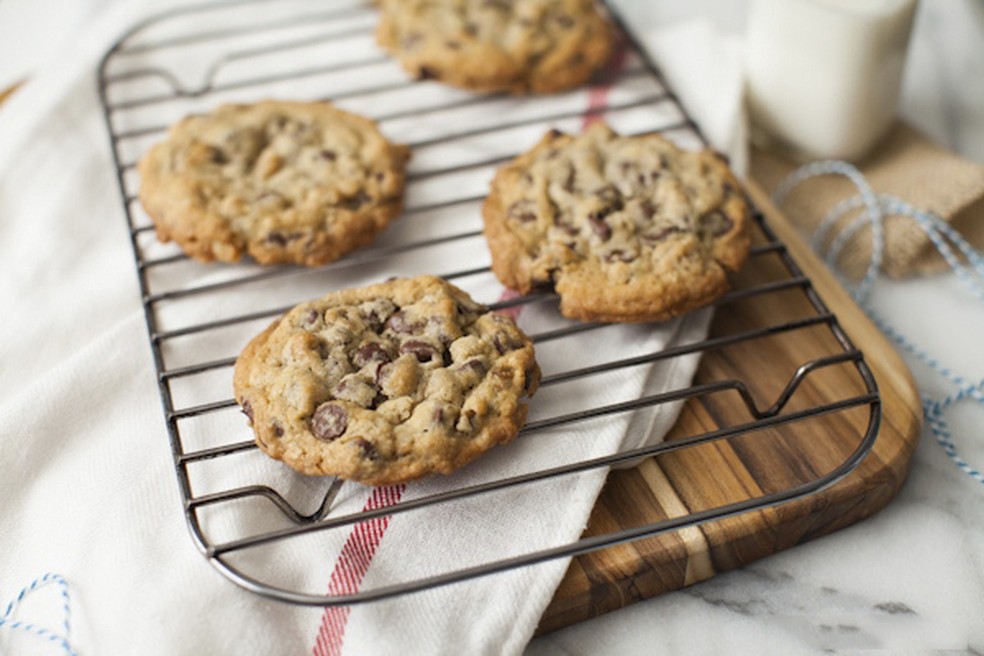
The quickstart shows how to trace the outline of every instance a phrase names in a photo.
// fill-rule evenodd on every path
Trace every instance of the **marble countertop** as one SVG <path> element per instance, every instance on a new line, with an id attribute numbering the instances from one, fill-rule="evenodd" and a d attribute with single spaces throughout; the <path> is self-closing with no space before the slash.
<path id="1" fill-rule="evenodd" d="M 528 649 L 529 655 L 660 654 L 960 653 L 984 654 L 984 486 L 958 470 L 925 428 L 908 480 L 898 497 L 878 514 L 857 525 L 675 593 L 667 594 L 535 640 Z M 973 160 L 984 162 L 984 14 L 977 0 L 936 0 L 920 4 L 910 48 L 900 108 L 901 116 L 934 139 Z M 969 380 L 984 377 L 984 350 L 979 347 L 984 310 L 949 274 L 920 280 L 878 281 L 872 302 L 877 311 L 904 334 Z M 744 0 L 695 0 L 689 2 L 621 0 L 639 29 L 694 17 L 707 18 L 723 31 L 741 35 L 748 3 Z M 954 411 L 951 427 L 963 457 L 984 468 L 983 407 L 969 404 Z M 913 364 L 913 372 L 921 391 L 936 399 L 943 395 L 940 378 L 931 371 Z"/>
<path id="2" fill-rule="evenodd" d="M 885 653 L 984 653 L 984 486 L 957 470 L 927 430 L 920 443 L 907 484 L 890 506 L 862 523 L 689 588 L 655 598 L 532 641 L 526 652 L 533 656 L 617 654 L 769 654 L 852 653 L 883 649 Z M 984 13 L 981 0 L 924 0 L 919 8 L 899 110 L 904 118 L 943 144 L 971 159 L 984 162 Z M 874 303 L 878 311 L 917 343 L 970 380 L 984 376 L 984 351 L 979 345 L 984 312 L 949 274 L 922 280 L 878 281 Z M 77 3 L 69 13 L 46 15 L 46 3 L 0 2 L 0 89 L 42 66 L 54 43 L 108 2 Z M 741 35 L 747 0 L 618 0 L 632 16 L 633 27 L 640 29 L 696 17 L 708 18 L 725 32 Z M 967 460 L 984 468 L 984 441 L 980 432 L 984 408 L 971 406 L 957 408 L 952 423 L 955 440 Z M 919 387 L 932 397 L 941 395 L 940 381 L 931 371 L 913 367 Z M 5 29 L 18 10 L 25 20 L 44 26 L 45 33 Z"/>

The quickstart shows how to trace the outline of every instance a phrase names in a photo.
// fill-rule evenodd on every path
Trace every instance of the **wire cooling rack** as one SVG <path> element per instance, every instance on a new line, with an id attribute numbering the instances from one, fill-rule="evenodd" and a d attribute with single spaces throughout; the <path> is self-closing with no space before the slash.
<path id="1" fill-rule="evenodd" d="M 381 507 L 337 514 L 333 507 L 343 483 L 329 478 L 294 477 L 285 491 L 258 465 L 235 467 L 246 476 L 220 476 L 205 486 L 197 470 L 257 452 L 231 395 L 231 368 L 244 341 L 296 303 L 340 287 L 340 278 L 377 280 L 393 274 L 436 273 L 467 289 L 470 281 L 492 276 L 486 263 L 443 271 L 447 248 L 485 253 L 478 216 L 486 185 L 496 167 L 524 150 L 551 126 L 575 132 L 586 120 L 603 115 L 624 133 L 662 132 L 687 148 L 704 144 L 702 136 L 658 71 L 626 31 L 623 54 L 586 89 L 556 96 L 522 99 L 499 95 L 478 96 L 411 79 L 373 44 L 374 8 L 358 0 L 250 0 L 170 10 L 135 26 L 106 53 L 98 72 L 98 85 L 129 230 L 174 465 L 188 526 L 199 549 L 219 571 L 245 588 L 281 600 L 310 605 L 346 605 L 411 592 L 595 550 L 784 503 L 822 490 L 849 474 L 871 450 L 880 424 L 880 402 L 873 376 L 862 356 L 760 213 L 755 215 L 752 258 L 774 258 L 782 274 L 732 291 L 717 303 L 720 308 L 782 294 L 796 294 L 810 311 L 805 315 L 643 355 L 570 371 L 544 371 L 544 386 L 763 340 L 771 336 L 820 329 L 830 332 L 831 351 L 803 360 L 772 404 L 761 410 L 752 391 L 754 380 L 726 379 L 707 381 L 681 389 L 528 422 L 521 435 L 732 391 L 752 419 L 650 447 L 615 453 Z M 245 102 L 275 96 L 327 100 L 374 118 L 390 138 L 414 147 L 406 214 L 374 245 L 320 269 L 197 264 L 171 245 L 159 244 L 137 201 L 136 160 L 177 119 L 228 102 Z M 662 521 L 601 534 L 476 566 L 347 594 L 318 594 L 266 579 L 266 556 L 236 565 L 235 555 L 285 544 L 293 538 L 518 488 L 533 488 L 537 482 L 738 437 L 768 428 L 865 407 L 869 410 L 855 450 L 829 473 L 764 495 Z M 850 365 L 864 392 L 831 402 L 789 410 L 789 401 L 821 368 Z M 532 336 L 539 347 L 559 340 L 568 348 L 586 347 L 603 325 L 570 323 Z M 232 530 L 214 510 L 242 502 L 258 503 L 264 520 L 245 533 Z M 505 300 L 479 299 L 498 310 L 528 304 L 556 305 L 557 297 L 549 291 Z M 430 264 L 429 270 L 413 271 L 409 254 Z"/>

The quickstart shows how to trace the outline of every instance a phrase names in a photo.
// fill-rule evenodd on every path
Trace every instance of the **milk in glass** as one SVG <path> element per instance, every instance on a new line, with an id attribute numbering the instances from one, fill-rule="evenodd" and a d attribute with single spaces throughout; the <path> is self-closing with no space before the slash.
<path id="1" fill-rule="evenodd" d="M 894 119 L 907 46 L 917 0 L 754 0 L 750 10 L 747 37 L 746 79 L 748 104 L 756 142 L 778 148 L 800 159 L 828 158 L 858 160 L 887 132 Z"/>

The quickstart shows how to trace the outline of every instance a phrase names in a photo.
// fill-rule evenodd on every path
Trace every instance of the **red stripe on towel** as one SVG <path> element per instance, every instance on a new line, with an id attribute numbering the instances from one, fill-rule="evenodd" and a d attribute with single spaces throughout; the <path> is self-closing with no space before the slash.
<path id="1" fill-rule="evenodd" d="M 524 306 L 519 305 L 506 308 L 497 311 L 498 313 L 509 317 L 516 322 Z M 498 300 L 500 302 L 518 298 L 522 295 L 510 289 L 505 289 L 500 296 Z"/>
<path id="2" fill-rule="evenodd" d="M 353 594 L 357 592 L 389 524 L 389 516 L 381 516 L 355 525 L 333 569 L 328 587 L 329 595 Z M 351 608 L 347 606 L 334 606 L 325 609 L 312 651 L 313 656 L 341 656 L 344 641 L 345 631 Z M 616 50 L 603 75 L 606 81 L 589 88 L 589 105 L 581 127 L 586 128 L 603 117 L 603 113 L 614 78 L 623 68 L 626 58 L 625 40 L 623 35 L 617 35 Z M 375 488 L 362 511 L 386 507 L 398 503 L 405 489 L 405 485 Z M 523 305 L 499 310 L 516 321 L 522 311 Z M 506 289 L 500 297 L 500 301 L 519 297 L 516 292 Z"/>
<path id="3" fill-rule="evenodd" d="M 336 562 L 329 581 L 328 593 L 332 595 L 344 595 L 357 593 L 389 523 L 389 516 L 381 516 L 355 524 Z M 325 608 L 312 652 L 314 656 L 336 656 L 341 655 L 347 621 L 351 610 L 349 606 L 335 606 Z M 405 489 L 405 485 L 375 487 L 362 512 L 390 506 L 398 503 Z"/>

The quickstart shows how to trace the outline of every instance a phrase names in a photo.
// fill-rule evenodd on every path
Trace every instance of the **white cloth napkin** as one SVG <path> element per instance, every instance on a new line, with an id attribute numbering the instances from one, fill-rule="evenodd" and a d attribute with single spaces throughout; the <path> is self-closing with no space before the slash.
<path id="1" fill-rule="evenodd" d="M 0 606 L 33 580 L 53 572 L 68 581 L 71 634 L 67 645 L 52 637 L 63 634 L 64 604 L 53 585 L 31 593 L 0 624 L 0 650 L 4 653 L 156 654 L 295 653 L 507 654 L 522 651 L 568 565 L 565 559 L 380 602 L 325 610 L 282 604 L 242 590 L 214 571 L 194 548 L 183 520 L 130 251 L 95 89 L 95 67 L 101 54 L 142 11 L 121 6 L 58 57 L 65 65 L 34 78 L 0 113 L 0 306 L 7 308 L 0 326 L 0 576 Z M 592 471 L 316 534 L 237 556 L 237 564 L 262 579 L 316 594 L 368 590 L 575 541 L 604 482 L 604 470 Z M 377 490 L 346 483 L 333 507 L 332 517 L 632 448 L 663 437 L 678 409 L 675 405 L 529 433 L 453 475 Z M 335 288 L 412 272 L 445 273 L 488 263 L 485 247 L 477 237 L 453 248 L 435 247 L 385 263 L 281 280 L 260 290 L 196 299 L 161 308 L 164 329 L 246 311 L 256 303 L 283 305 Z M 711 313 L 701 312 L 661 326 L 615 326 L 538 346 L 538 359 L 547 375 L 702 339 Z M 545 387 L 533 401 L 529 421 L 688 386 L 698 360 L 694 356 Z M 681 96 L 712 137 L 726 133 L 738 107 L 737 86 L 701 84 L 703 74 L 682 74 L 710 60 L 684 58 L 680 53 L 718 47 L 707 27 L 695 26 L 650 37 Z M 193 467 L 192 482 L 196 494 L 261 481 L 300 505 L 315 502 L 324 481 L 302 479 L 255 451 Z M 285 525 L 268 505 L 212 508 L 203 522 L 217 542 Z M 379 247 L 478 226 L 477 204 L 446 214 L 405 217 L 383 236 Z M 169 366 L 233 355 L 263 321 L 237 328 L 219 340 L 189 338 L 168 346 Z M 243 420 L 230 410 L 182 426 L 188 449 L 249 439 Z M 175 384 L 178 407 L 228 397 L 228 371 Z M 504 147 L 494 139 L 417 154 L 414 171 Z M 520 326 L 532 334 L 567 324 L 547 305 L 529 305 L 519 315 Z M 240 274 L 249 267 L 186 266 L 186 278 L 162 282 L 189 287 Z M 455 281 L 483 302 L 494 302 L 504 290 L 489 274 Z M 383 126 L 397 140 L 413 140 L 448 127 L 417 120 Z M 409 205 L 426 203 L 446 192 L 420 183 L 411 190 Z M 487 171 L 457 179 L 461 191 L 484 188 Z M 738 162 L 743 161 L 734 141 L 715 141 Z M 524 104 L 503 104 L 503 117 L 522 114 Z M 583 92 L 564 102 L 589 104 Z M 645 116 L 622 118 L 626 130 Z M 611 91 L 630 100 L 637 89 Z M 150 252 L 174 252 L 150 243 Z"/>

